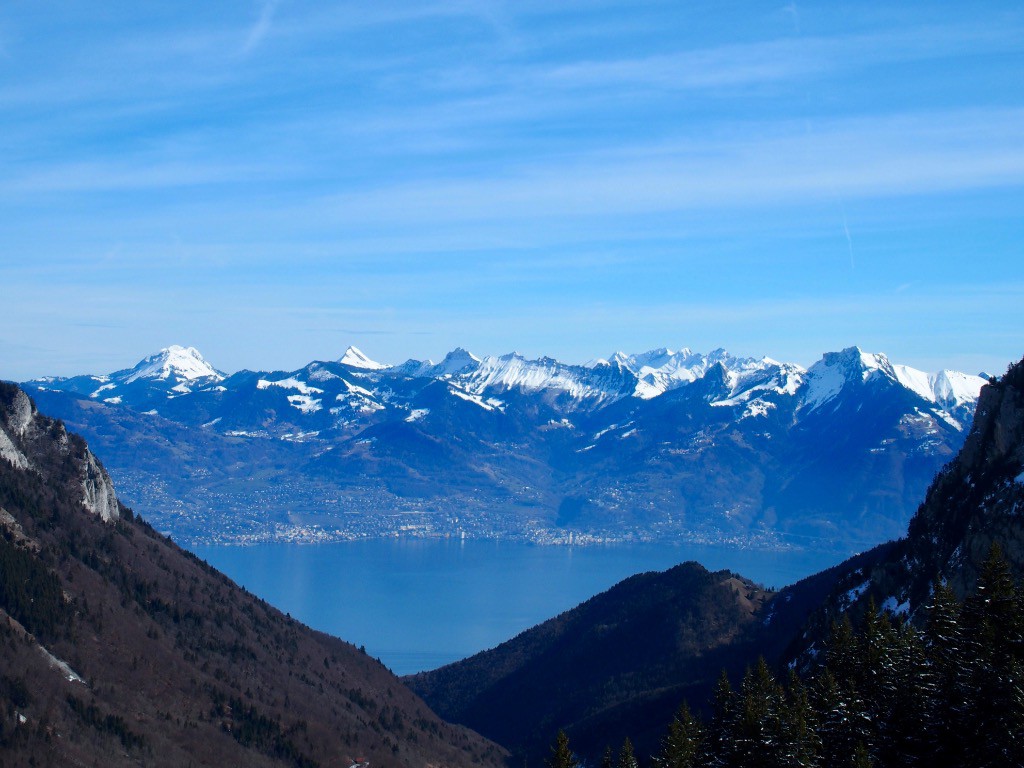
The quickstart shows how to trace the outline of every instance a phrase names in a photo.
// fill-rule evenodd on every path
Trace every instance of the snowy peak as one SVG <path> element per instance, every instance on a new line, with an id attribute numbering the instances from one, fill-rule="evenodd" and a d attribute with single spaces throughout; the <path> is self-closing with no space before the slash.
<path id="1" fill-rule="evenodd" d="M 369 358 L 364 353 L 354 346 L 349 346 L 343 356 L 339 359 L 339 363 L 353 368 L 357 368 L 369 370 L 381 370 L 389 368 L 390 366 L 376 362 Z"/>
<path id="2" fill-rule="evenodd" d="M 463 348 L 459 347 L 449 352 L 441 362 L 433 368 L 432 375 L 438 377 L 449 376 L 457 374 L 469 372 L 478 368 L 482 360 Z"/>
<path id="3" fill-rule="evenodd" d="M 927 402 L 949 409 L 955 409 L 965 405 L 973 407 L 986 380 L 980 377 L 953 371 L 945 370 L 932 374 L 903 365 L 893 365 L 884 354 L 866 353 L 856 347 L 850 347 L 840 352 L 828 353 L 808 371 L 804 405 L 806 410 L 813 410 L 835 398 L 849 383 L 864 382 L 882 377 L 915 394 Z"/>
<path id="4" fill-rule="evenodd" d="M 611 358 L 633 373 L 639 379 L 633 396 L 643 399 L 650 399 L 658 396 L 669 390 L 692 383 L 706 375 L 715 365 L 721 364 L 728 372 L 758 361 L 736 358 L 723 349 L 718 349 L 706 354 L 696 353 L 685 347 L 677 351 L 665 348 L 654 349 L 640 354 L 627 355 L 617 351 Z"/>
<path id="5" fill-rule="evenodd" d="M 195 347 L 184 347 L 177 345 L 172 345 L 141 361 L 124 375 L 122 383 L 129 384 L 141 379 L 174 380 L 181 382 L 191 382 L 203 380 L 221 381 L 226 377 L 206 361 Z M 114 378 L 122 378 L 115 374 Z"/>
<path id="6" fill-rule="evenodd" d="M 863 352 L 859 347 L 850 347 L 841 351 L 825 353 L 820 361 L 816 363 L 807 371 L 807 386 L 804 396 L 804 408 L 808 411 L 815 410 L 839 395 L 848 384 L 866 381 L 876 375 L 884 375 L 894 381 L 899 381 L 897 373 L 885 355 L 868 353 Z"/>

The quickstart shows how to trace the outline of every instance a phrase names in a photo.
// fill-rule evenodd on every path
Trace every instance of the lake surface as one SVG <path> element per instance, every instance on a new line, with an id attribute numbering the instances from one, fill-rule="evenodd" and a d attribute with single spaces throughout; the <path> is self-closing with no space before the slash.
<path id="1" fill-rule="evenodd" d="M 252 546 L 197 546 L 192 551 L 255 594 L 308 625 L 362 646 L 399 675 L 435 668 L 499 644 L 526 629 L 569 609 L 636 572 L 666 569 L 687 560 L 696 560 L 712 570 L 728 568 L 765 585 L 780 587 L 841 561 L 845 554 L 819 551 L 771 552 L 710 546 L 641 544 L 573 547 L 481 540 L 383 539 L 323 544 L 268 544 Z"/>

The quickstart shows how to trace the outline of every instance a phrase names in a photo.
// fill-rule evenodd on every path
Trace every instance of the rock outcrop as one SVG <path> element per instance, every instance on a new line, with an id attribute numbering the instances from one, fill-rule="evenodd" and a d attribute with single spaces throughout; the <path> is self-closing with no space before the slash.
<path id="1" fill-rule="evenodd" d="M 0 383 L 0 459 L 5 459 L 16 469 L 35 471 L 48 480 L 56 480 L 59 474 L 64 481 L 69 466 L 76 468 L 78 476 L 77 486 L 80 490 L 82 507 L 105 522 L 117 520 L 122 512 L 111 478 L 101 463 L 81 438 L 69 434 L 62 422 L 41 415 L 28 395 L 18 387 L 10 384 Z M 73 459 L 69 463 L 55 462 L 55 456 Z"/>

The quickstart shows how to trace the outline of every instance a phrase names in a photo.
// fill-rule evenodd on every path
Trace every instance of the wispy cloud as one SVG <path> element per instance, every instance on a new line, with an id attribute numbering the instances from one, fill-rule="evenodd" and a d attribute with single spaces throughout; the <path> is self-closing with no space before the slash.
<path id="1" fill-rule="evenodd" d="M 930 194 L 952 190 L 1024 185 L 1024 137 L 1017 129 L 1024 121 L 1024 111 L 1011 109 L 834 121 L 808 137 L 797 125 L 779 124 L 774 132 L 762 125 L 762 137 L 723 136 L 682 141 L 677 144 L 644 146 L 602 154 L 571 157 L 557 165 L 518 168 L 489 178 L 451 180 L 443 178 L 394 185 L 338 196 L 332 206 L 334 215 L 352 221 L 429 222 L 588 216 L 626 216 L 644 213 L 756 205 L 776 206 L 823 198 L 838 188 L 844 196 L 860 198 Z"/>

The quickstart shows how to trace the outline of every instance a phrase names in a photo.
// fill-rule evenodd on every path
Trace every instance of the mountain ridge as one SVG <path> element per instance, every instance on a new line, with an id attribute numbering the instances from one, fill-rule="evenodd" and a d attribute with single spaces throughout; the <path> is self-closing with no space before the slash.
<path id="1" fill-rule="evenodd" d="M 438 363 L 414 361 L 385 367 L 352 348 L 338 361 L 314 361 L 295 371 L 244 371 L 223 375 L 205 361 L 197 366 L 214 377 L 161 376 L 165 367 L 152 362 L 117 374 L 38 380 L 25 385 L 50 411 L 67 420 L 99 449 L 125 495 L 162 529 L 185 540 L 317 540 L 392 535 L 400 512 L 404 531 L 429 536 L 517 537 L 544 543 L 665 539 L 785 547 L 815 538 L 830 547 L 862 548 L 899 533 L 934 473 L 961 445 L 974 410 L 971 388 L 983 385 L 978 377 L 916 371 L 854 348 L 828 354 L 810 369 L 765 358 L 736 358 L 721 349 L 708 354 L 664 349 L 577 366 L 513 354 L 480 358 L 458 348 Z M 246 472 L 235 460 L 213 467 L 197 462 L 246 453 L 264 514 L 233 514 L 230 535 L 215 523 L 223 509 L 252 510 L 251 493 L 230 479 Z M 848 478 L 878 475 L 878 490 L 868 491 Z M 134 370 L 148 367 L 158 376 L 127 381 Z M 160 436 L 174 431 L 176 451 Z M 171 462 L 157 472 L 157 454 Z M 127 439 L 112 441 L 112 429 Z"/>

